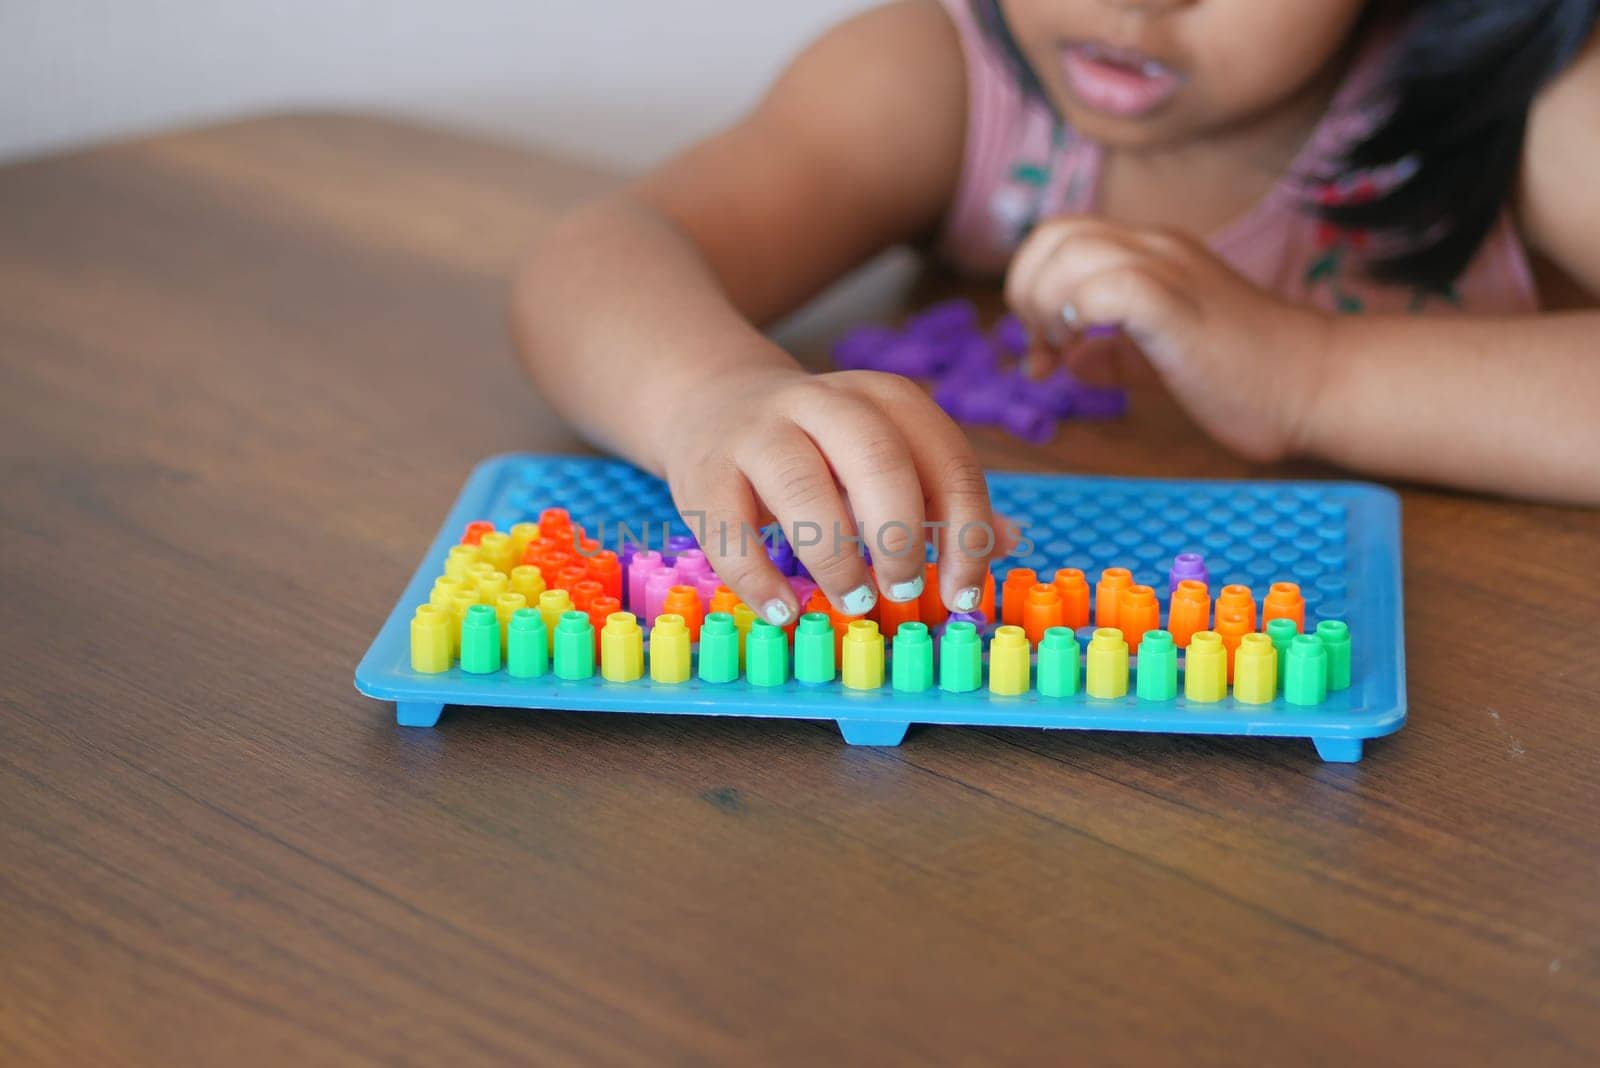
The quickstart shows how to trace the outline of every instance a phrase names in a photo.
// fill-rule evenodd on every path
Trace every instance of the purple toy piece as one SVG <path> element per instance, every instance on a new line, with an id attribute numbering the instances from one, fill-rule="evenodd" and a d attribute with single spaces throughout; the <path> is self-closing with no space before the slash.
<path id="1" fill-rule="evenodd" d="M 1201 582 L 1209 586 L 1209 575 L 1202 555 L 1195 552 L 1178 553 L 1169 572 L 1169 594 L 1176 589 L 1180 581 L 1193 580 Z"/>
<path id="2" fill-rule="evenodd" d="M 1033 405 L 1057 418 L 1065 418 L 1073 414 L 1075 398 L 1084 387 L 1065 368 L 1061 368 L 1045 378 L 1037 381 L 1023 381 L 1017 389 L 1017 400 Z"/>
<path id="3" fill-rule="evenodd" d="M 921 338 L 931 338 L 943 336 L 955 331 L 975 331 L 978 325 L 978 314 L 976 306 L 969 300 L 955 299 L 934 304 L 906 321 L 906 333 Z"/>
<path id="4" fill-rule="evenodd" d="M 788 579 L 798 601 L 802 606 L 806 604 L 813 592 L 818 588 L 816 583 L 809 579 L 796 576 Z"/>
<path id="5" fill-rule="evenodd" d="M 937 387 L 934 396 L 936 403 L 957 421 L 971 425 L 990 425 L 999 421 L 1011 397 L 1013 386 L 1005 377 L 982 375 L 964 375 L 949 377 Z"/>
<path id="6" fill-rule="evenodd" d="M 833 346 L 832 355 L 836 367 L 842 370 L 875 368 L 883 352 L 898 339 L 898 333 L 891 328 L 875 324 L 854 328 Z"/>
<path id="7" fill-rule="evenodd" d="M 777 568 L 780 572 L 786 575 L 792 575 L 795 569 L 796 559 L 792 546 L 784 540 L 774 543 L 769 543 L 766 552 L 769 559 Z"/>
<path id="8" fill-rule="evenodd" d="M 1013 400 L 1005 407 L 1000 422 L 1007 430 L 1022 441 L 1032 444 L 1046 444 L 1054 438 L 1057 430 L 1057 421 L 1054 415 L 1038 406 L 1024 401 Z"/>
<path id="9" fill-rule="evenodd" d="M 1119 417 L 1126 413 L 1128 400 L 1126 391 L 1120 389 L 1079 386 L 1072 398 L 1072 415 L 1078 418 L 1089 419 L 1106 419 Z"/>
<path id="10" fill-rule="evenodd" d="M 998 320 L 993 329 L 992 334 L 994 342 L 1006 351 L 1016 356 L 1021 356 L 1027 351 L 1029 344 L 1029 336 L 1026 328 L 1018 318 L 1010 314 Z"/>
<path id="11" fill-rule="evenodd" d="M 1117 336 L 1121 330 L 1120 324 L 1092 324 L 1085 327 L 1082 332 L 1083 336 L 1086 340 L 1098 340 L 1107 339 Z"/>
<path id="12" fill-rule="evenodd" d="M 949 624 L 956 622 L 968 622 L 973 624 L 981 634 L 984 629 L 988 624 L 988 619 L 984 613 L 977 611 L 963 613 L 959 612 L 951 613 L 943 622 L 930 629 L 935 636 L 942 636 Z"/>
<path id="13" fill-rule="evenodd" d="M 945 371 L 953 376 L 965 376 L 985 374 L 998 374 L 1000 370 L 1000 353 L 990 340 L 981 336 L 971 336 L 948 348 L 949 361 Z"/>
<path id="14" fill-rule="evenodd" d="M 949 359 L 943 355 L 940 345 L 935 341 L 908 335 L 892 342 L 881 351 L 873 369 L 910 377 L 926 377 L 937 372 L 940 367 L 948 365 Z"/>
<path id="15" fill-rule="evenodd" d="M 635 542 L 630 539 L 625 539 L 619 546 L 617 552 L 619 563 L 625 573 L 634 557 L 641 547 Z"/>

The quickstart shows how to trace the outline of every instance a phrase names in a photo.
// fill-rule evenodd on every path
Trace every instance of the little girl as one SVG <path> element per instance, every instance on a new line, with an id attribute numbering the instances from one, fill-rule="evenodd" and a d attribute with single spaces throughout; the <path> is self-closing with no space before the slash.
<path id="1" fill-rule="evenodd" d="M 1006 298 L 1033 338 L 1028 365 L 1153 371 L 1207 432 L 1251 459 L 1309 455 L 1381 475 L 1526 496 L 1600 502 L 1600 310 L 1548 311 L 1553 293 L 1600 293 L 1600 46 L 1591 43 L 1599 0 L 899 0 L 838 25 L 798 57 L 751 116 L 558 224 L 533 249 L 516 285 L 515 326 L 530 371 L 560 411 L 592 439 L 666 478 L 680 508 L 717 531 L 765 520 L 867 532 L 875 567 L 826 539 L 799 554 L 832 602 L 851 615 L 921 595 L 923 521 L 939 526 L 941 599 L 957 612 L 974 608 L 988 561 L 958 534 L 992 523 L 983 474 L 963 434 L 914 382 L 874 372 L 809 375 L 758 330 L 889 245 L 924 241 L 961 269 L 1004 276 Z M 724 582 L 777 625 L 798 612 L 791 587 L 764 557 L 729 541 L 705 546 Z M 1115 341 L 1084 338 L 1090 325 L 1119 326 Z"/>

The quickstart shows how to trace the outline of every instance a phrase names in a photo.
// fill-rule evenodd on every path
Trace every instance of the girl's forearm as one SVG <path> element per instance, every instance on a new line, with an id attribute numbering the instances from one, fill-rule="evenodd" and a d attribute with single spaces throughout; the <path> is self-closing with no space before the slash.
<path id="1" fill-rule="evenodd" d="M 1510 318 L 1340 318 L 1332 325 L 1321 385 L 1305 424 L 1304 451 L 1346 466 L 1393 477 L 1431 481 L 1498 493 L 1593 503 L 1600 502 L 1600 311 Z"/>
<path id="2" fill-rule="evenodd" d="M 561 222 L 533 248 L 518 275 L 512 310 L 513 326 L 522 358 L 540 391 L 562 415 L 592 441 L 660 475 L 659 433 L 671 427 L 672 398 L 686 398 L 727 370 L 769 364 L 775 369 L 795 366 L 793 360 L 759 333 L 730 301 L 696 245 L 656 211 L 625 194 L 587 206 Z"/>

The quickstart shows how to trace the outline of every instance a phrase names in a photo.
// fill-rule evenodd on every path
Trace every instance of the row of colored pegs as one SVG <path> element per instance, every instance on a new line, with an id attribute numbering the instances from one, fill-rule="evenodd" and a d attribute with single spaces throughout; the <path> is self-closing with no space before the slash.
<path id="1" fill-rule="evenodd" d="M 1135 583 L 1128 568 L 1105 568 L 1092 591 L 1082 570 L 1067 568 L 1056 571 L 1051 581 L 1044 584 L 1032 569 L 1016 568 L 1007 574 L 1001 596 L 1002 623 L 1022 627 L 1035 646 L 1046 630 L 1057 625 L 1077 629 L 1090 625 L 1121 630 L 1131 650 L 1137 652 L 1146 633 L 1161 628 L 1160 607 L 1155 589 Z M 1212 628 L 1222 635 L 1231 655 L 1244 635 L 1257 630 L 1258 607 L 1250 588 L 1242 585 L 1224 585 L 1215 601 L 1215 626 L 1212 622 L 1213 602 L 1206 579 L 1177 577 L 1186 558 L 1198 565 L 1197 554 L 1180 554 L 1174 569 L 1167 628 L 1179 648 L 1187 648 L 1194 633 Z M 1281 618 L 1292 622 L 1297 632 L 1304 629 L 1305 601 L 1299 586 L 1291 582 L 1273 583 L 1259 610 L 1262 623 Z"/>
<path id="2" fill-rule="evenodd" d="M 874 620 L 854 619 L 840 634 L 824 613 L 805 613 L 794 630 L 791 666 L 790 640 L 783 630 L 746 613 L 714 612 L 706 616 L 698 634 L 698 657 L 690 655 L 695 639 L 684 617 L 668 612 L 658 617 L 646 652 L 644 631 L 632 613 L 614 610 L 598 626 L 589 613 L 561 606 L 560 591 L 548 591 L 539 609 L 471 604 L 457 621 L 433 604 L 419 606 L 411 623 L 411 666 L 422 674 L 448 671 L 455 640 L 462 672 L 491 675 L 504 667 L 512 678 L 534 678 L 549 670 L 563 680 L 585 680 L 598 672 L 608 682 L 638 681 L 647 669 L 657 683 L 688 682 L 692 663 L 701 682 L 733 682 L 742 670 L 751 686 L 779 686 L 791 678 L 810 685 L 839 681 L 848 689 L 875 690 L 884 685 L 886 662 L 893 690 L 917 694 L 935 686 L 935 638 L 921 621 L 901 623 L 886 661 L 884 636 Z M 1002 624 L 989 641 L 987 689 L 997 696 L 1021 696 L 1034 687 L 1044 697 L 1068 697 L 1078 692 L 1081 658 L 1083 690 L 1092 698 L 1120 699 L 1132 689 L 1139 700 L 1166 701 L 1177 697 L 1179 681 L 1177 646 L 1169 630 L 1148 630 L 1130 673 L 1130 647 L 1119 628 L 1097 628 L 1084 651 L 1069 627 L 1049 627 L 1038 646 L 1036 668 L 1031 645 L 1023 628 Z M 1289 705 L 1312 706 L 1351 684 L 1351 640 L 1345 623 L 1323 620 L 1312 634 L 1295 634 L 1287 620 L 1274 620 L 1267 632 L 1246 634 L 1239 644 L 1233 686 L 1234 701 L 1248 705 L 1270 704 L 1280 692 Z M 977 692 L 985 683 L 980 629 L 968 620 L 948 623 L 937 639 L 937 688 L 952 693 Z M 1218 703 L 1228 695 L 1229 675 L 1223 636 L 1209 629 L 1192 634 L 1183 669 L 1183 695 L 1189 703 Z"/>

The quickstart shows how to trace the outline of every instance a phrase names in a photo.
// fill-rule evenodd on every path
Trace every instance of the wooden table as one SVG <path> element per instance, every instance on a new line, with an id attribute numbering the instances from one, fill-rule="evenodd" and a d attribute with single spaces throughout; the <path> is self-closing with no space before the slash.
<path id="1" fill-rule="evenodd" d="M 0 367 L 4 376 L 0 718 L 0 1059 L 8 1063 L 766 1063 L 1329 1062 L 1594 1064 L 1600 1057 L 1600 601 L 1600 515 L 1405 489 L 1411 724 L 1353 766 L 1323 765 L 1306 742 L 925 728 L 896 750 L 848 749 L 830 724 L 487 712 L 452 715 L 435 731 L 397 730 L 389 708 L 354 693 L 351 672 L 473 461 L 496 451 L 579 449 L 513 365 L 503 320 L 506 270 L 529 235 L 603 179 L 579 168 L 419 127 L 358 117 L 290 116 L 168 136 L 0 169 Z M 979 435 L 991 466 L 1149 474 L 1270 474 L 1225 457 L 1160 398 L 1142 396 L 1127 423 L 1071 427 L 1048 449 Z"/>

